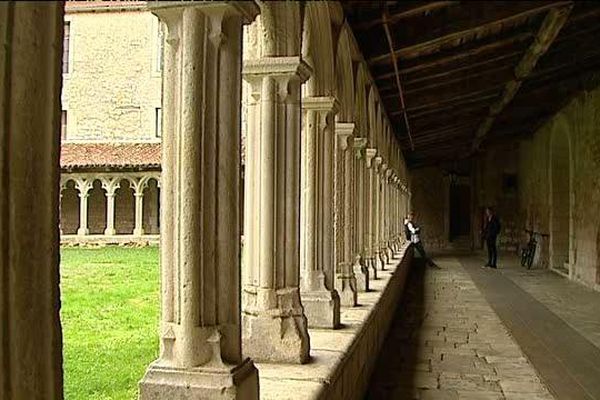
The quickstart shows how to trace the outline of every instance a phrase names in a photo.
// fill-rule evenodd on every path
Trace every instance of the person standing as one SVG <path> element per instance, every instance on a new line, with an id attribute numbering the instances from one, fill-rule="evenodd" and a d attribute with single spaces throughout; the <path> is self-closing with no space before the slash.
<path id="1" fill-rule="evenodd" d="M 489 267 L 497 269 L 497 237 L 500 232 L 501 227 L 499 219 L 496 215 L 491 207 L 487 207 L 485 211 L 485 223 L 483 233 L 483 237 L 486 243 L 487 248 L 488 252 L 488 263 L 483 267 Z"/>
<path id="2" fill-rule="evenodd" d="M 435 266 L 435 264 L 432 260 L 427 257 L 426 253 L 420 238 L 420 228 L 414 220 L 414 213 L 410 212 L 405 225 L 410 233 L 410 240 L 413 246 L 424 260 L 428 266 Z"/>

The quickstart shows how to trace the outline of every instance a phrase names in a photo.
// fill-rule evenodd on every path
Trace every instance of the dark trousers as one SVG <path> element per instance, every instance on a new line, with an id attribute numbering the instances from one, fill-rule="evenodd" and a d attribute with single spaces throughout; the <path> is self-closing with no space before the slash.
<path id="1" fill-rule="evenodd" d="M 420 241 L 416 243 L 413 243 L 413 245 L 415 249 L 416 250 L 427 265 L 434 265 L 432 261 L 427 257 L 426 253 L 421 241 Z"/>
<path id="2" fill-rule="evenodd" d="M 496 238 L 494 237 L 492 238 L 488 238 L 486 239 L 486 243 L 488 251 L 488 261 L 487 265 L 492 267 L 495 268 L 497 267 L 497 253 Z"/>

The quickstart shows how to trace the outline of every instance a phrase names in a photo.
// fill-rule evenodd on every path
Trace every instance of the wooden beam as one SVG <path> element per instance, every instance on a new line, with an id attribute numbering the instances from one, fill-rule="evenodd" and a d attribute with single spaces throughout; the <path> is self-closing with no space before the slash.
<path id="1" fill-rule="evenodd" d="M 560 6 L 571 5 L 570 1 L 551 2 L 547 1 L 534 2 L 516 2 L 514 4 L 515 9 L 503 5 L 499 7 L 498 13 L 502 16 L 498 18 L 495 14 L 490 13 L 479 25 L 472 26 L 472 22 L 468 19 L 459 22 L 457 27 L 451 25 L 449 20 L 447 24 L 449 26 L 445 33 L 440 36 L 434 37 L 419 43 L 412 44 L 396 50 L 391 49 L 389 53 L 383 54 L 373 57 L 368 60 L 369 65 L 375 65 L 388 62 L 392 52 L 397 58 L 407 59 L 416 57 L 424 52 L 430 52 L 438 50 L 444 46 L 448 46 L 455 47 L 461 44 L 464 39 L 471 38 L 479 38 L 488 34 L 495 29 L 512 25 L 532 16 L 554 8 Z M 492 7 L 487 4 L 483 7 Z"/>
<path id="2" fill-rule="evenodd" d="M 414 149 L 414 145 L 413 145 L 410 127 L 407 114 L 406 109 L 399 72 L 398 71 L 396 56 L 391 51 L 391 56 L 394 69 L 395 73 L 395 78 L 401 105 L 401 107 L 404 111 L 403 115 L 407 134 L 410 140 L 411 144 L 411 148 Z M 383 24 L 387 40 L 390 50 L 394 49 L 393 48 L 393 43 L 391 35 L 389 29 L 387 19 L 388 19 L 387 12 L 387 6 L 382 14 Z"/>
<path id="3" fill-rule="evenodd" d="M 485 100 L 493 97 L 497 97 L 499 93 L 484 95 L 484 93 L 488 93 L 492 91 L 497 91 L 503 87 L 503 85 L 496 85 L 498 86 L 490 87 L 485 89 L 458 95 L 452 97 L 421 104 L 416 105 L 409 107 L 406 111 L 409 112 L 417 111 L 429 108 L 433 106 L 440 106 L 444 104 L 452 103 L 454 105 L 462 104 L 464 100 L 468 100 L 465 102 L 480 101 Z M 405 111 L 400 110 L 399 110 L 391 113 L 391 115 L 397 115 Z"/>
<path id="4" fill-rule="evenodd" d="M 440 88 L 455 84 L 459 84 L 466 88 L 475 85 L 475 83 L 484 83 L 495 85 L 500 80 L 506 81 L 506 73 L 508 69 L 513 69 L 513 66 L 505 64 L 497 67 L 467 74 L 463 74 L 453 79 L 447 79 L 440 82 L 432 83 L 428 85 L 417 86 L 411 89 L 407 89 L 405 84 L 405 94 L 413 94 L 434 89 L 440 89 Z M 477 80 L 474 78 L 480 78 Z"/>
<path id="5" fill-rule="evenodd" d="M 513 99 L 522 83 L 531 73 L 540 58 L 549 48 L 566 22 L 569 16 L 573 6 L 571 5 L 551 9 L 546 16 L 537 34 L 535 39 L 519 63 L 515 68 L 515 78 L 506 84 L 502 97 L 490 107 L 488 116 L 480 126 L 477 131 L 472 146 L 472 151 L 476 152 L 491 128 L 497 115 L 501 113 L 505 108 Z"/>
<path id="6" fill-rule="evenodd" d="M 424 14 L 431 11 L 447 7 L 453 5 L 460 3 L 457 1 L 434 1 L 426 4 L 389 14 L 387 19 L 387 23 L 391 24 L 417 15 Z M 378 18 L 352 25 L 354 30 L 365 30 L 370 29 L 383 23 L 384 19 L 382 18 Z"/>
<path id="7" fill-rule="evenodd" d="M 405 86 L 413 85 L 427 81 L 441 78 L 445 78 L 452 75 L 459 73 L 464 76 L 464 75 L 468 76 L 471 74 L 465 74 L 467 71 L 490 64 L 495 66 L 501 61 L 514 57 L 520 54 L 520 51 L 514 51 L 509 53 L 500 55 L 501 56 L 488 58 L 482 61 L 456 68 L 451 69 L 438 73 L 430 75 L 426 75 L 418 78 L 405 80 Z"/>
<path id="8" fill-rule="evenodd" d="M 466 102 L 460 105 L 460 107 L 455 105 L 448 105 L 440 108 L 436 108 L 430 109 L 417 113 L 411 114 L 411 120 L 417 120 L 423 117 L 442 112 L 446 115 L 451 115 L 471 112 L 474 110 L 481 110 L 485 109 L 486 113 L 490 103 L 478 103 L 478 100 L 476 100 L 473 105 L 465 106 L 465 104 L 469 104 L 469 102 Z"/>
<path id="9" fill-rule="evenodd" d="M 411 66 L 402 68 L 398 71 L 403 75 L 416 72 L 425 69 L 439 66 L 453 62 L 471 58 L 479 55 L 513 45 L 518 42 L 524 42 L 530 39 L 534 35 L 530 32 L 522 32 L 502 40 L 494 41 L 481 45 L 475 45 L 463 51 L 457 53 L 453 51 L 448 54 L 441 57 L 437 57 L 432 60 L 415 64 Z M 391 73 L 387 73 L 375 75 L 376 80 L 393 78 L 395 73 Z"/>

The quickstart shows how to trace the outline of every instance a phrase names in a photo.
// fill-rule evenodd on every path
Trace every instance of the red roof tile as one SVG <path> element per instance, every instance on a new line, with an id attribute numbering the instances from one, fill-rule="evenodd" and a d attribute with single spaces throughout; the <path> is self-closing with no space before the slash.
<path id="1" fill-rule="evenodd" d="M 111 168 L 121 169 L 122 168 L 159 168 L 161 161 L 161 143 L 63 143 L 61 150 L 61 158 L 60 160 L 61 168 L 66 169 Z"/>

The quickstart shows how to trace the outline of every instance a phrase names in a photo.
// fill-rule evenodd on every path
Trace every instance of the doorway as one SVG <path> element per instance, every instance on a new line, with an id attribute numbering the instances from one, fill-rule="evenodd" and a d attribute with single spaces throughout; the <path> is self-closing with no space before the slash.
<path id="1" fill-rule="evenodd" d="M 451 183 L 450 185 L 449 200 L 450 218 L 449 225 L 449 238 L 450 242 L 470 237 L 471 229 L 471 189 L 468 184 L 456 183 Z"/>

